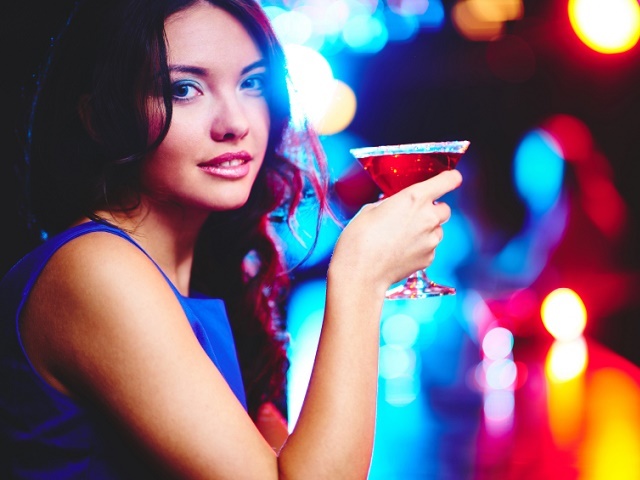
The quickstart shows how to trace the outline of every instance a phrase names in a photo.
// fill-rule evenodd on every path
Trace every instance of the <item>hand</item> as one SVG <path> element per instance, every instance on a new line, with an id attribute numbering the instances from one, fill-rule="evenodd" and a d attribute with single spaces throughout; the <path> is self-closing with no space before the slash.
<path id="1" fill-rule="evenodd" d="M 461 184 L 462 178 L 458 171 L 450 170 L 442 173 L 426 181 L 415 184 L 392 196 L 375 203 L 364 206 L 344 230 L 337 243 L 332 260 L 332 268 L 339 270 L 341 275 L 356 276 L 352 281 L 361 282 L 372 282 L 373 287 L 386 290 L 389 285 L 430 264 L 433 260 L 436 247 L 443 238 L 442 224 L 449 220 L 451 210 L 447 204 L 435 201 L 446 193 L 456 188 Z"/>

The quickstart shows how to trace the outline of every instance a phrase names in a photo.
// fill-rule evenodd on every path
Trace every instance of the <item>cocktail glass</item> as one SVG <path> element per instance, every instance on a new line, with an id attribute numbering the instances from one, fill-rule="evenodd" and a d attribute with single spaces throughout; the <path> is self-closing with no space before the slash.
<path id="1" fill-rule="evenodd" d="M 445 141 L 357 148 L 351 149 L 350 153 L 355 157 L 369 174 L 385 196 L 390 196 L 415 183 L 426 180 L 446 170 L 455 168 L 460 158 L 466 151 L 471 142 L 465 141 Z M 386 299 L 414 299 L 455 294 L 456 288 L 435 283 L 428 278 L 425 268 L 412 274 L 400 284 L 389 289 L 386 293 Z"/>

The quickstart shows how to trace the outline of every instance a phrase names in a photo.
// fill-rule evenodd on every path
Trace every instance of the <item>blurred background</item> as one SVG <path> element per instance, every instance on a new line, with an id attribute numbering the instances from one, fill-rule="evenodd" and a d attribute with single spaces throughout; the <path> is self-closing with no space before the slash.
<path id="1" fill-rule="evenodd" d="M 265 0 L 261 1 L 287 51 L 297 118 L 307 117 L 319 131 L 330 163 L 332 207 L 345 224 L 364 203 L 375 201 L 381 193 L 348 151 L 354 147 L 450 140 L 470 140 L 470 147 L 457 166 L 465 178 L 462 187 L 444 198 L 454 211 L 429 274 L 435 280 L 458 288 L 456 296 L 386 303 L 382 320 L 379 424 L 371 478 L 473 478 L 472 470 L 484 465 L 484 478 L 640 478 L 640 378 L 640 333 L 639 170 L 640 7 L 635 0 Z M 3 130 L 2 195 L 6 245 L 2 254 L 2 274 L 26 251 L 12 161 L 21 155 L 26 117 L 38 66 L 72 2 L 33 0 L 8 5 L 2 21 L 6 126 Z M 316 205 L 309 200 L 297 215 L 303 232 L 297 239 L 274 217 L 274 229 L 285 241 L 284 253 L 294 270 L 292 295 L 287 309 L 290 336 L 289 421 L 294 426 L 307 382 L 322 317 L 327 260 L 341 227 L 326 217 L 313 254 L 299 266 L 314 238 Z M 528 421 L 518 420 L 518 408 L 526 409 Z M 517 458 L 521 470 L 514 469 L 509 456 Z M 586 376 L 598 364 L 603 368 Z"/>

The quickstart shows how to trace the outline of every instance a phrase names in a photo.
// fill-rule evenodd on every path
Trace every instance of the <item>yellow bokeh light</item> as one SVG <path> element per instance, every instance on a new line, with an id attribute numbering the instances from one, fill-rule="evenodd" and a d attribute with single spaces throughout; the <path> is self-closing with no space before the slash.
<path id="1" fill-rule="evenodd" d="M 586 411 L 586 426 L 580 460 L 581 480 L 599 480 L 603 479 L 634 480 L 640 478 L 640 408 L 640 385 L 623 371 L 611 368 L 605 368 L 596 371 L 592 376 L 587 395 L 588 403 Z"/>
<path id="2" fill-rule="evenodd" d="M 355 115 L 357 103 L 355 94 L 351 88 L 345 83 L 339 80 L 334 80 L 335 86 L 328 105 L 321 118 L 312 122 L 320 135 L 332 135 L 340 132 L 347 128 L 353 119 Z"/>
<path id="3" fill-rule="evenodd" d="M 585 414 L 584 408 L 585 400 L 585 373 L 588 357 L 586 341 L 582 337 L 571 342 L 554 342 L 547 355 L 545 366 L 547 381 L 547 404 L 549 419 L 549 424 L 554 441 L 559 447 L 569 447 L 580 438 Z"/>
<path id="4" fill-rule="evenodd" d="M 569 381 L 581 375 L 586 369 L 588 361 L 588 356 L 587 345 L 584 337 L 580 337 L 570 341 L 558 341 L 554 342 L 548 352 L 545 364 L 545 373 L 550 382 L 555 383 L 560 383 Z"/>
<path id="5" fill-rule="evenodd" d="M 580 39 L 589 47 L 597 52 L 610 54 L 628 51 L 636 45 L 640 36 L 640 7 L 637 0 L 609 0 L 605 1 L 599 0 L 568 0 L 568 13 L 572 27 Z"/>
<path id="6" fill-rule="evenodd" d="M 568 341 L 575 339 L 581 336 L 586 326 L 586 309 L 582 300 L 573 290 L 566 288 L 559 288 L 550 293 L 544 300 L 541 306 L 541 315 L 543 323 L 548 332 L 557 340 Z"/>

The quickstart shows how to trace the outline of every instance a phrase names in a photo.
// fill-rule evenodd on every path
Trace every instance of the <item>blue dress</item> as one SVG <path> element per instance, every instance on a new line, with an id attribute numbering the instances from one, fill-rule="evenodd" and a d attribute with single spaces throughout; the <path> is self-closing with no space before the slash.
<path id="1" fill-rule="evenodd" d="M 10 270 L 0 283 L 0 479 L 136 479 L 155 478 L 152 469 L 140 456 L 110 418 L 93 406 L 71 398 L 54 389 L 35 371 L 26 355 L 19 333 L 18 320 L 25 300 L 46 263 L 59 248 L 78 236 L 94 232 L 108 232 L 126 239 L 142 250 L 126 233 L 113 227 L 92 221 L 72 228 L 52 238 L 27 255 Z M 199 296 L 183 297 L 165 275 L 181 305 L 201 346 L 220 371 L 239 400 L 246 409 L 246 400 L 233 338 L 223 301 Z"/>

